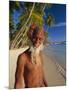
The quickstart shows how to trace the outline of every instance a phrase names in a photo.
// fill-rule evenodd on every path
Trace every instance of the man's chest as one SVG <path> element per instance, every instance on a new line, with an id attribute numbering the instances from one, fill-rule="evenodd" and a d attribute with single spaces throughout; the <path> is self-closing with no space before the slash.
<path id="1" fill-rule="evenodd" d="M 30 56 L 27 60 L 27 62 L 26 67 L 31 70 L 32 68 L 33 70 L 38 68 L 42 66 L 41 59 L 42 59 L 40 55 L 36 55 L 36 54 L 32 56 Z"/>
<path id="2" fill-rule="evenodd" d="M 41 65 L 33 64 L 32 62 L 28 62 L 27 67 L 26 65 L 25 71 L 27 76 L 25 77 L 30 78 L 37 78 L 35 77 L 39 78 L 39 76 L 42 76 L 42 66 Z"/>

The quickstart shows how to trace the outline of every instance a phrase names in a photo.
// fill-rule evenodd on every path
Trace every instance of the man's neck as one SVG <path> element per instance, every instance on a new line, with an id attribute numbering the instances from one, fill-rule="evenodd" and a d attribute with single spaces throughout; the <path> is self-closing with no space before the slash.
<path id="1" fill-rule="evenodd" d="M 32 45 L 30 49 L 31 53 L 33 53 L 39 54 L 39 52 L 43 50 L 43 44 L 42 44 L 37 48 L 33 46 Z"/>
<path id="2" fill-rule="evenodd" d="M 41 51 L 42 51 L 43 47 L 43 44 L 41 44 L 38 48 L 31 46 L 30 50 L 31 52 L 31 59 L 32 63 L 35 63 L 37 61 Z"/>

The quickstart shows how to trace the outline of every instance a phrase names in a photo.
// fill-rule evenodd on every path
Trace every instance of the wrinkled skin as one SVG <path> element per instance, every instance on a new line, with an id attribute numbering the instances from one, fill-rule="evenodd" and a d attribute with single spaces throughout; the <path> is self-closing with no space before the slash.
<path id="1" fill-rule="evenodd" d="M 17 65 L 15 77 L 15 84 L 14 88 L 25 88 L 40 87 L 47 86 L 47 83 L 44 77 L 44 74 L 42 66 L 42 54 L 40 51 L 39 54 L 37 56 L 38 62 L 38 66 L 37 64 L 33 64 L 31 61 L 31 52 L 28 50 L 18 56 Z M 41 30 L 40 32 L 38 32 L 35 34 L 33 36 L 31 40 L 34 47 L 35 45 L 36 49 L 44 40 L 44 34 Z"/>
<path id="2" fill-rule="evenodd" d="M 44 32 L 42 31 L 40 31 L 35 34 L 33 36 L 32 42 L 33 44 L 36 48 L 40 46 L 39 45 L 44 41 Z"/>

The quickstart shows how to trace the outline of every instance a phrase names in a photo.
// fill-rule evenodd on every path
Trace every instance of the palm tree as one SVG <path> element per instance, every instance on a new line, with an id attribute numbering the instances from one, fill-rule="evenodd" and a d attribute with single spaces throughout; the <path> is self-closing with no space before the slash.
<path id="1" fill-rule="evenodd" d="M 17 48 L 17 40 L 20 38 L 18 37 L 23 37 L 20 35 L 22 35 L 24 31 L 25 34 L 26 30 L 25 29 L 30 19 L 32 12 L 34 8 L 35 3 L 33 3 L 33 5 L 28 17 L 26 21 L 19 31 L 14 40 L 12 44 L 12 47 L 14 47 L 15 43 Z M 18 45 L 21 40 L 22 42 L 22 38 L 18 43 Z M 22 33 L 22 31 L 23 31 L 23 32 Z"/>
<path id="2" fill-rule="evenodd" d="M 25 23 L 19 31 L 14 40 L 13 40 L 13 44 L 12 45 L 13 45 L 12 47 L 14 46 L 15 42 L 17 42 L 17 39 L 20 37 L 21 34 L 20 33 L 21 33 L 21 31 L 25 31 L 26 32 L 25 28 L 27 26 L 27 24 L 30 25 L 31 22 L 34 22 L 34 20 L 37 20 L 36 22 L 39 22 L 39 20 L 42 20 L 42 18 L 40 18 L 41 16 L 39 17 L 40 16 L 35 14 L 37 12 L 34 10 L 34 7 L 35 7 L 35 3 L 31 3 L 33 5 L 32 8 L 31 7 L 29 7 L 28 12 L 26 13 L 26 15 L 24 15 L 24 18 L 27 15 L 28 17 Z M 25 5 L 30 6 L 30 5 L 28 5 L 28 3 Z M 28 14 L 27 14 L 28 12 L 31 12 L 29 13 L 29 17 Z M 35 11 L 33 12 L 33 11 Z M 29 3 L 30 4 L 30 3 Z M 31 9 L 30 9 L 31 8 Z M 22 15 L 23 16 L 23 15 Z M 38 20 L 37 20 L 38 19 Z M 23 21 L 23 20 L 22 20 Z M 19 37 L 18 36 L 19 36 Z"/>
<path id="3" fill-rule="evenodd" d="M 31 23 L 35 22 L 34 23 L 41 27 L 42 25 L 43 27 L 44 21 L 43 17 L 45 13 L 44 12 L 45 9 L 48 5 L 49 7 L 49 5 L 42 3 L 31 3 L 25 2 L 27 3 L 20 3 L 22 4 L 24 8 L 23 9 L 23 14 L 22 12 L 19 18 L 18 18 L 20 22 L 19 21 L 18 27 L 19 25 L 18 30 L 19 28 L 18 33 L 17 32 L 13 41 L 12 40 L 11 48 L 17 48 L 22 46 L 22 43 L 24 44 L 25 43 L 28 41 L 27 32 L 29 29 L 29 25 L 30 27 Z M 48 19 L 49 17 L 49 21 L 46 22 L 50 24 L 49 25 L 51 24 L 49 23 L 51 19 L 50 18 L 49 16 Z M 19 3 L 18 5 L 20 5 Z M 20 29 L 20 27 L 21 27 L 21 28 Z M 22 41 L 23 41 L 24 42 L 22 42 Z"/>
<path id="4" fill-rule="evenodd" d="M 9 30 L 10 34 L 10 38 L 12 41 L 13 37 L 14 25 L 13 18 L 12 13 L 13 15 L 14 10 L 18 10 L 19 9 L 18 6 L 19 8 L 18 2 L 9 2 L 9 10 L 10 8 L 9 17 L 9 24 L 10 32 Z"/>
<path id="5" fill-rule="evenodd" d="M 52 14 L 48 14 L 47 18 L 46 18 L 45 23 L 48 27 L 47 30 L 48 32 L 49 27 L 53 26 L 54 22 L 55 24 L 55 19 Z"/>

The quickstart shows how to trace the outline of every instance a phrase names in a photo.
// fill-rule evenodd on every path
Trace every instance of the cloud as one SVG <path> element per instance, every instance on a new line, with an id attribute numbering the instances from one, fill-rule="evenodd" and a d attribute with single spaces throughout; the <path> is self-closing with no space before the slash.
<path id="1" fill-rule="evenodd" d="M 64 22 L 60 22 L 62 23 L 55 24 L 51 27 L 56 27 L 65 26 L 67 24 Z"/>

